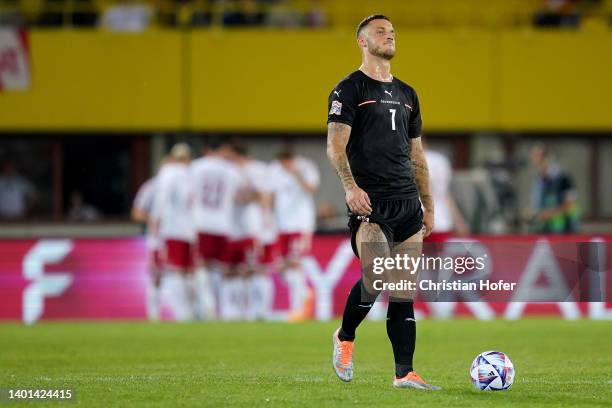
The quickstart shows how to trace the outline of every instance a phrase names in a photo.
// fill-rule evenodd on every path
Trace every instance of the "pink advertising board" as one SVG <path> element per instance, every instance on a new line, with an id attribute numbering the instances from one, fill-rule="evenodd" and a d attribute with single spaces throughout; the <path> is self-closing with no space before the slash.
<path id="1" fill-rule="evenodd" d="M 137 237 L 110 239 L 68 239 L 0 240 L 0 320 L 21 320 L 31 323 L 42 320 L 146 319 L 145 300 L 148 281 L 148 257 L 144 239 Z M 612 264 L 611 236 L 580 236 L 559 237 L 515 236 L 481 236 L 468 239 L 491 258 L 490 279 L 522 282 L 530 269 L 543 270 L 544 279 L 554 263 L 560 271 L 576 269 L 576 255 L 559 254 L 577 243 L 596 243 L 600 251 L 598 259 L 600 269 L 609 272 Z M 605 280 L 606 274 L 599 274 L 605 279 L 599 288 L 603 294 L 599 302 L 583 302 L 584 298 L 564 299 L 549 304 L 518 302 L 509 302 L 512 298 L 489 297 L 487 302 L 468 302 L 460 298 L 442 302 L 417 302 L 417 309 L 422 317 L 451 317 L 457 315 L 468 315 L 483 319 L 498 318 L 518 318 L 527 314 L 549 314 L 570 318 L 612 318 L 612 279 Z M 315 318 L 325 320 L 339 316 L 347 293 L 360 276 L 359 264 L 352 251 L 346 235 L 321 235 L 314 238 L 312 254 L 305 260 L 305 266 L 315 299 Z M 273 276 L 275 285 L 274 313 L 281 317 L 287 306 L 287 287 L 276 272 Z M 172 311 L 165 304 L 163 313 L 164 319 L 173 319 Z"/>

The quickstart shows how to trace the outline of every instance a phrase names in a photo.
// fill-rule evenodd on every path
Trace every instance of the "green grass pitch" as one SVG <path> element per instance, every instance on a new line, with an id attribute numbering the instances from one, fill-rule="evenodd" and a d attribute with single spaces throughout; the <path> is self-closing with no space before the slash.
<path id="1" fill-rule="evenodd" d="M 352 383 L 342 383 L 335 377 L 331 365 L 331 335 L 338 322 L 301 324 L 257 323 L 149 324 L 145 323 L 46 323 L 28 327 L 17 324 L 0 324 L 0 387 L 73 388 L 77 401 L 43 404 L 47 406 L 126 407 L 146 406 L 163 407 L 199 406 L 266 407 L 410 407 L 485 407 L 612 406 L 612 323 L 606 322 L 530 319 L 513 322 L 502 321 L 486 322 L 459 319 L 451 321 L 419 321 L 415 363 L 417 371 L 427 380 L 444 388 L 440 393 L 392 388 L 393 364 L 390 344 L 387 339 L 384 322 L 365 322 L 359 330 L 355 350 L 355 377 Z M 516 366 L 516 382 L 507 392 L 480 392 L 472 389 L 468 376 L 469 366 L 476 353 L 495 348 L 508 354 Z M 0 406 L 21 406 L 21 403 L 0 402 Z"/>

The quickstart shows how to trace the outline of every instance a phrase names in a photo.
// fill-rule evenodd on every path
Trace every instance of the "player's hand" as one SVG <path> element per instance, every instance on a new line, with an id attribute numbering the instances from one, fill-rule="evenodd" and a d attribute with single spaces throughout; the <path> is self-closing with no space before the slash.
<path id="1" fill-rule="evenodd" d="M 357 186 L 354 187 L 346 191 L 346 201 L 348 206 L 352 213 L 359 215 L 370 215 L 372 211 L 371 203 L 369 197 L 366 192 Z"/>
<path id="2" fill-rule="evenodd" d="M 424 210 L 423 217 L 423 225 L 425 229 L 423 237 L 425 238 L 426 237 L 430 235 L 433 229 L 434 225 L 434 214 L 432 211 Z"/>

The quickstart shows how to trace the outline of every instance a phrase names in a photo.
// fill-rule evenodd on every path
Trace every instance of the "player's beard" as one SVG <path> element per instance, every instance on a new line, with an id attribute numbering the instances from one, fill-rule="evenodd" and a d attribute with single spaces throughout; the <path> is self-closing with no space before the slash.
<path id="1" fill-rule="evenodd" d="M 371 55 L 388 60 L 390 60 L 394 57 L 395 53 L 395 47 L 391 48 L 385 49 L 381 46 L 376 47 L 368 45 L 368 49 Z"/>

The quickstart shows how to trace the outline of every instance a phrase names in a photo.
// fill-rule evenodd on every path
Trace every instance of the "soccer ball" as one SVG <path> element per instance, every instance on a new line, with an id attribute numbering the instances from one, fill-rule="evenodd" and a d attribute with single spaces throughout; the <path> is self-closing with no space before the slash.
<path id="1" fill-rule="evenodd" d="M 507 390 L 513 384 L 515 373 L 513 364 L 507 355 L 498 351 L 487 351 L 477 355 L 472 364 L 470 370 L 470 375 L 473 385 L 479 390 L 496 390 Z"/>

